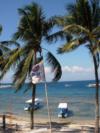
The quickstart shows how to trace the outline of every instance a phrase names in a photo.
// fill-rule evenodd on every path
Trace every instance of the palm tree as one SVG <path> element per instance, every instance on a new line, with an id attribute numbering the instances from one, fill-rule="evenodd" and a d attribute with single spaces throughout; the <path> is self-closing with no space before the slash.
<path id="1" fill-rule="evenodd" d="M 57 16 L 55 20 L 58 26 L 63 29 L 57 33 L 54 34 L 48 37 L 49 40 L 52 40 L 53 37 L 58 37 L 61 35 L 58 33 L 64 33 L 66 38 L 67 38 L 67 42 L 59 48 L 58 49 L 58 53 L 62 53 L 69 52 L 73 50 L 74 50 L 82 45 L 83 45 L 88 48 L 93 60 L 95 77 L 96 86 L 95 101 L 96 108 L 95 123 L 95 133 L 99 133 L 99 79 L 98 75 L 99 61 L 100 41 L 100 1 L 98 0 L 76 0 L 76 3 L 74 4 L 67 5 L 66 10 L 67 8 L 67 15 L 58 17 Z"/>
<path id="2" fill-rule="evenodd" d="M 18 9 L 18 11 L 20 15 L 20 19 L 19 24 L 17 30 L 14 34 L 13 37 L 13 41 L 18 42 L 18 41 L 22 42 L 22 43 L 19 48 L 17 48 L 13 49 L 9 54 L 8 52 L 8 56 L 2 56 L 5 58 L 6 62 L 4 65 L 2 72 L 1 77 L 2 78 L 10 68 L 10 67 L 14 65 L 15 70 L 13 82 L 14 83 L 16 87 L 16 91 L 20 90 L 22 88 L 24 81 L 25 83 L 26 78 L 29 78 L 30 80 L 30 75 L 32 68 L 32 66 L 38 63 L 39 62 L 39 58 L 42 58 L 42 48 L 41 44 L 46 38 L 52 28 L 53 28 L 54 24 L 52 20 L 52 18 L 47 20 L 44 15 L 43 12 L 42 8 L 37 4 L 35 3 L 33 3 L 28 5 L 23 8 Z M 47 59 L 48 59 L 48 63 L 52 66 L 52 68 L 54 71 L 54 80 L 58 80 L 61 76 L 61 67 L 59 63 L 55 57 L 50 53 L 52 52 L 48 52 Z M 31 81 L 31 79 L 28 87 L 32 89 L 32 105 L 34 106 L 35 95 L 36 91 L 36 84 L 32 84 Z M 31 111 L 31 129 L 35 128 L 34 127 L 34 120 L 33 122 L 34 114 L 34 107 Z"/>

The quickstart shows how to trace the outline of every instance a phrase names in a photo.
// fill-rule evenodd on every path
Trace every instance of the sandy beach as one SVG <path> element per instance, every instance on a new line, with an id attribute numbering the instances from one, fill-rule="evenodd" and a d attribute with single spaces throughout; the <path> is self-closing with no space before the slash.
<path id="1" fill-rule="evenodd" d="M 3 130 L 2 125 L 2 115 L 0 118 L 0 133 L 50 133 L 49 122 L 48 124 L 48 119 L 36 118 L 35 117 L 34 124 L 35 122 L 34 126 L 34 130 L 31 130 L 30 127 L 30 123 L 29 119 L 25 119 L 20 117 L 11 115 L 7 115 L 6 118 L 6 126 L 5 130 Z M 52 119 L 52 133 L 93 133 L 94 131 L 94 121 L 87 120 L 77 121 L 73 121 L 65 119 Z"/>

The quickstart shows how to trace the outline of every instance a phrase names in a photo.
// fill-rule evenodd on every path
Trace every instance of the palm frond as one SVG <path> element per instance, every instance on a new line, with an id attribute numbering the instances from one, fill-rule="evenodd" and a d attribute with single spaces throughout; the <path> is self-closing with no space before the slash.
<path id="1" fill-rule="evenodd" d="M 1 68 L 2 72 L 5 66 L 8 62 L 10 57 L 14 55 L 12 54 L 15 54 L 18 49 L 17 47 L 16 49 L 10 50 L 6 52 L 7 51 L 4 52 L 3 50 L 3 53 L 1 49 L 0 54 L 1 54 L 0 59 L 0 63 Z M 1 76 L 0 76 L 1 78 L 3 77 Z M 16 63 L 15 62 L 15 64 L 16 64 Z"/>
<path id="2" fill-rule="evenodd" d="M 19 14 L 23 15 L 23 18 L 26 19 L 28 25 L 30 30 L 31 30 L 32 33 L 33 31 L 33 30 L 31 26 L 32 25 L 30 19 L 29 20 L 29 15 L 27 13 L 24 9 L 19 9 L 18 8 Z"/>
<path id="3" fill-rule="evenodd" d="M 11 41 L 1 41 L 0 44 L 3 45 L 8 46 L 15 45 L 16 47 L 20 47 L 20 44 L 17 42 L 13 40 L 9 40 Z"/>
<path id="4" fill-rule="evenodd" d="M 19 64 L 17 67 L 17 71 L 15 72 L 13 82 L 15 85 L 17 90 L 21 89 L 22 86 L 27 76 L 30 72 L 29 70 L 32 60 L 33 60 L 34 52 L 35 51 L 31 50 L 28 55 L 28 56 L 23 59 Z"/>
<path id="5" fill-rule="evenodd" d="M 100 26 L 99 26 L 95 28 L 95 30 L 94 28 L 92 32 L 93 34 L 98 36 L 98 33 L 100 38 Z"/>
<path id="6" fill-rule="evenodd" d="M 54 17 L 51 17 L 51 18 L 45 21 L 43 19 L 41 22 L 43 21 L 42 25 L 43 35 L 44 36 L 48 36 L 48 35 L 54 27 L 55 26 L 55 22 Z"/>
<path id="7" fill-rule="evenodd" d="M 1 49 L 0 50 L 0 58 L 3 54 L 3 53 Z"/>
<path id="8" fill-rule="evenodd" d="M 17 32 L 13 35 L 13 40 L 15 40 L 19 39 L 23 41 L 23 40 L 26 41 L 24 40 L 29 40 L 30 38 L 34 38 L 34 33 L 35 35 L 33 26 L 34 18 L 32 15 L 32 12 L 31 15 L 28 13 L 29 12 L 24 9 L 26 8 L 23 9 L 18 9 L 19 13 L 21 16 L 21 17 L 18 28 Z"/>
<path id="9" fill-rule="evenodd" d="M 92 7 L 91 5 L 92 11 L 92 18 L 93 28 L 97 27 L 100 23 L 100 1 L 98 0 L 91 0 L 91 3 Z"/>
<path id="10" fill-rule="evenodd" d="M 100 40 L 99 40 L 95 38 L 94 43 L 95 44 L 91 46 L 90 44 L 90 46 L 92 51 L 92 53 L 96 55 L 98 53 L 100 53 Z"/>
<path id="11" fill-rule="evenodd" d="M 26 6 L 25 6 L 24 10 L 26 10 L 30 15 L 33 11 L 35 15 L 36 13 L 37 15 L 37 11 L 39 11 L 40 12 L 42 8 L 40 8 L 42 7 L 35 2 L 32 2 L 32 3 Z"/>
<path id="12" fill-rule="evenodd" d="M 92 17 L 93 17 L 91 5 L 91 1 L 85 0 L 77 0 L 75 4 L 70 4 L 66 6 L 67 12 L 68 15 L 71 16 L 69 20 L 68 18 L 69 24 L 70 24 L 74 23 L 80 25 L 81 25 L 86 28 L 89 29 L 90 32 L 93 26 Z"/>
<path id="13" fill-rule="evenodd" d="M 11 40 L 10 41 L 2 41 L 0 42 L 0 47 L 2 50 L 4 54 L 4 52 L 8 52 L 11 51 L 11 48 L 10 48 L 11 46 L 16 46 L 18 48 L 20 47 L 20 44 L 18 42 Z M 10 47 L 9 46 L 10 46 Z M 14 48 L 15 49 L 15 48 Z"/>
<path id="14" fill-rule="evenodd" d="M 63 28 L 63 32 L 64 31 L 70 32 L 69 31 L 73 33 L 74 31 L 74 33 L 78 30 L 80 31 L 78 32 L 83 32 L 87 34 L 91 33 L 89 31 L 89 30 L 80 25 L 75 24 L 71 24 L 71 25 L 66 26 Z"/>
<path id="15" fill-rule="evenodd" d="M 0 50 L 1 48 L 3 55 L 5 52 L 9 52 L 11 49 L 4 45 L 0 44 Z"/>
<path id="16" fill-rule="evenodd" d="M 8 54 L 11 56 L 6 57 L 8 58 L 4 60 L 6 60 L 6 61 L 5 65 L 0 76 L 1 79 L 4 75 L 5 73 L 6 75 L 6 73 L 14 63 L 15 62 L 16 62 L 18 58 L 19 60 L 19 55 L 21 55 L 23 51 L 23 49 L 21 48 L 19 49 L 15 49 L 14 51 L 10 51 L 12 52 Z M 16 51 L 16 52 L 15 53 L 15 51 Z M 10 54 L 11 54 L 12 55 L 10 55 Z"/>
<path id="17" fill-rule="evenodd" d="M 73 40 L 63 45 L 62 47 L 58 48 L 57 52 L 60 54 L 67 52 L 69 52 L 76 49 L 76 48 L 80 46 L 79 41 L 80 40 Z"/>
<path id="18" fill-rule="evenodd" d="M 65 35 L 63 31 L 59 31 L 57 32 L 52 34 L 47 37 L 46 36 L 46 40 L 49 42 L 56 41 L 58 40 L 58 38 L 64 39 L 65 37 Z M 51 44 L 51 43 L 50 42 L 50 44 Z"/>
<path id="19" fill-rule="evenodd" d="M 2 26 L 0 24 L 0 35 L 2 31 Z"/>
<path id="20" fill-rule="evenodd" d="M 56 81 L 60 79 L 61 78 L 62 72 L 60 64 L 56 58 L 54 57 L 52 53 L 48 52 L 47 55 L 47 60 L 48 64 L 52 67 L 52 71 L 54 72 L 54 76 L 53 81 Z"/>
<path id="21" fill-rule="evenodd" d="M 66 16 L 54 16 L 53 20 L 54 18 L 54 22 L 58 27 L 63 28 L 61 27 L 65 26 L 66 22 Z"/>
<path id="22" fill-rule="evenodd" d="M 12 37 L 14 41 L 15 39 L 15 41 L 18 40 L 20 37 L 21 35 L 22 37 L 21 32 L 16 31 L 16 33 L 14 33 Z"/>

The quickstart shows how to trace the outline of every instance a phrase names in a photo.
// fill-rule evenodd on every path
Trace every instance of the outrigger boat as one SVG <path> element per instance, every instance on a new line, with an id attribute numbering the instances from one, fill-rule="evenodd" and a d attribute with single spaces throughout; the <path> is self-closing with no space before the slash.
<path id="1" fill-rule="evenodd" d="M 25 111 L 30 111 L 33 107 L 34 109 L 35 110 L 39 108 L 40 108 L 40 106 L 41 100 L 39 98 L 35 98 L 35 102 L 34 107 L 32 104 L 32 99 L 30 99 L 25 102 L 26 104 L 26 106 L 24 108 Z"/>
<path id="2" fill-rule="evenodd" d="M 61 118 L 66 118 L 68 115 L 68 107 L 67 103 L 59 103 L 58 108 L 59 112 L 58 113 L 58 117 Z"/>

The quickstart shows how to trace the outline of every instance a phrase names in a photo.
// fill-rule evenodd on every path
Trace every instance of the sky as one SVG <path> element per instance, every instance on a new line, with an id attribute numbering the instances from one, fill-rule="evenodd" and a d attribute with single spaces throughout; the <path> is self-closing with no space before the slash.
<path id="1" fill-rule="evenodd" d="M 45 47 L 51 51 L 53 52 L 53 53 L 59 61 L 62 67 L 63 74 L 62 75 L 61 81 L 65 81 L 82 80 L 87 80 L 94 79 L 93 67 L 92 60 L 91 56 L 88 51 L 85 47 L 81 47 L 76 50 L 72 52 L 61 55 L 58 55 L 56 51 L 57 51 L 57 47 L 64 42 L 58 41 L 55 43 L 50 44 L 52 45 L 45 44 Z M 17 9 L 20 8 L 21 8 L 28 4 L 32 2 L 33 0 L 0 0 L 0 23 L 3 27 L 3 31 L 1 35 L 0 36 L 0 40 L 9 40 L 12 36 L 12 34 L 16 31 L 19 21 L 19 17 Z M 65 13 L 65 5 L 67 5 L 69 3 L 73 3 L 76 1 L 74 0 L 34 0 L 35 2 L 39 3 L 42 7 L 44 11 L 45 16 L 48 18 L 54 15 L 64 15 Z M 13 72 L 11 69 L 4 78 L 3 81 L 4 82 L 11 82 L 12 80 L 12 76 Z M 50 81 L 52 79 L 52 75 L 48 66 L 45 66 L 46 71 L 46 75 L 47 81 Z M 43 43 L 45 43 L 44 41 Z"/>

